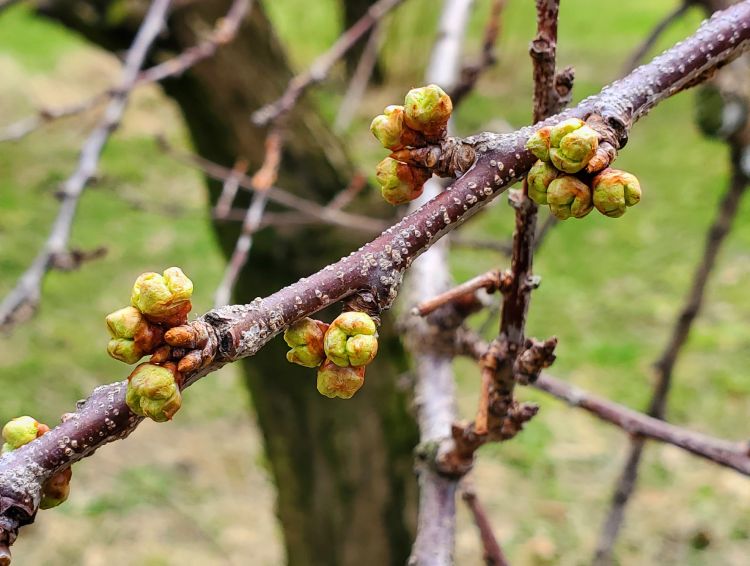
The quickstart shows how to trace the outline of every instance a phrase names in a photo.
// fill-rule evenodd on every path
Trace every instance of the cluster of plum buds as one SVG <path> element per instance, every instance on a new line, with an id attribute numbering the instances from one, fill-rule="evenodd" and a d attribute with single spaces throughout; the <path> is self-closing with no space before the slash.
<path id="1" fill-rule="evenodd" d="M 182 374 L 174 361 L 170 361 L 178 352 L 165 343 L 165 335 L 171 328 L 185 324 L 192 305 L 193 282 L 177 267 L 170 267 L 161 274 L 150 272 L 141 274 L 135 281 L 131 296 L 131 305 L 113 312 L 105 318 L 111 338 L 106 349 L 110 356 L 127 364 L 134 364 L 146 355 L 152 355 L 150 362 L 138 365 L 129 376 L 126 400 L 129 408 L 136 414 L 159 422 L 170 421 L 181 405 Z"/>
<path id="2" fill-rule="evenodd" d="M 423 147 L 430 144 L 438 144 L 447 137 L 447 126 L 453 109 L 451 99 L 439 86 L 433 84 L 427 86 L 413 89 L 408 92 L 405 98 L 404 106 L 392 105 L 385 108 L 384 113 L 374 118 L 369 129 L 382 145 L 394 153 L 380 162 L 376 169 L 376 176 L 384 200 L 393 205 L 405 204 L 417 198 L 422 194 L 424 185 L 432 174 L 430 169 L 406 163 L 398 159 L 398 152 L 405 149 Z"/>
<path id="3" fill-rule="evenodd" d="M 641 189 L 638 179 L 632 174 L 608 167 L 596 172 L 593 159 L 597 153 L 599 136 L 596 131 L 580 119 L 569 118 L 553 126 L 542 127 L 528 139 L 526 146 L 538 159 L 527 175 L 528 196 L 537 204 L 548 205 L 552 214 L 563 221 L 571 217 L 582 218 L 595 208 L 607 217 L 619 217 L 641 200 Z"/>
<path id="4" fill-rule="evenodd" d="M 330 325 L 310 318 L 301 319 L 287 329 L 284 334 L 284 340 L 291 349 L 287 354 L 287 361 L 309 368 L 318 368 L 317 377 L 317 389 L 325 397 L 349 399 L 364 385 L 365 368 L 375 357 L 378 351 L 377 328 L 373 319 L 366 312 L 343 312 Z"/>
<path id="5" fill-rule="evenodd" d="M 29 416 L 22 416 L 14 419 L 5 424 L 2 430 L 3 443 L 2 448 L 2 454 L 15 450 L 46 434 L 50 430 L 48 426 L 37 421 Z M 72 471 L 69 467 L 54 475 L 43 484 L 41 497 L 40 508 L 44 510 L 56 507 L 68 499 L 70 491 L 70 483 L 72 476 Z"/>

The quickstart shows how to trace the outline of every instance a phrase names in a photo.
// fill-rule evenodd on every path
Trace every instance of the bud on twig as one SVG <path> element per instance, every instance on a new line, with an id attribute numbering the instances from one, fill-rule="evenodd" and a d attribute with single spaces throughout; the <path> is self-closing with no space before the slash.
<path id="1" fill-rule="evenodd" d="M 163 333 L 161 329 L 149 323 L 137 308 L 130 306 L 111 313 L 105 319 L 112 339 L 108 342 L 107 350 L 110 356 L 127 364 L 133 364 L 145 355 L 152 353 L 162 341 Z"/>
<path id="2" fill-rule="evenodd" d="M 549 155 L 551 161 L 556 168 L 567 173 L 575 173 L 585 168 L 588 163 L 594 156 L 598 147 L 598 134 L 581 120 L 574 118 L 563 121 L 551 128 L 550 135 L 550 148 Z"/>
<path id="3" fill-rule="evenodd" d="M 423 133 L 431 141 L 440 139 L 446 135 L 448 122 L 453 108 L 451 99 L 439 86 L 432 84 L 427 86 L 410 90 L 405 97 L 405 113 L 404 120 L 407 126 Z"/>
<path id="4" fill-rule="evenodd" d="M 539 160 L 531 168 L 527 176 L 527 182 L 528 196 L 535 202 L 540 205 L 544 205 L 548 204 L 547 193 L 550 183 L 560 176 L 560 172 L 549 163 Z"/>
<path id="5" fill-rule="evenodd" d="M 549 184 L 547 195 L 547 200 L 549 204 L 551 213 L 562 221 L 571 217 L 581 218 L 587 215 L 593 208 L 590 188 L 580 180 L 573 176 L 565 175 L 556 179 Z"/>
<path id="6" fill-rule="evenodd" d="M 626 211 L 627 207 L 631 207 L 640 202 L 642 192 L 638 179 L 632 174 L 617 169 L 607 168 L 593 178 L 593 202 L 595 207 L 606 216 L 615 218 L 623 215 Z"/>
<path id="7" fill-rule="evenodd" d="M 181 395 L 179 387 L 180 375 L 177 371 L 175 364 L 168 362 L 162 365 L 156 365 L 149 363 L 143 363 L 136 367 L 128 378 L 128 384 L 126 396 L 126 402 L 129 408 L 137 415 L 150 418 L 156 422 L 164 422 L 171 419 L 181 406 Z"/>
<path id="8" fill-rule="evenodd" d="M 5 453 L 16 449 L 32 441 L 50 429 L 29 416 L 22 416 L 11 420 L 2 428 L 2 435 L 4 442 L 1 453 Z"/>
<path id="9" fill-rule="evenodd" d="M 332 362 L 341 367 L 351 366 L 355 367 L 364 366 L 370 363 L 376 355 L 378 350 L 377 329 L 374 321 L 369 315 L 363 312 L 352 312 L 341 313 L 331 324 L 325 335 L 324 344 L 325 353 Z"/>
<path id="10" fill-rule="evenodd" d="M 365 367 L 342 367 L 335 364 L 330 360 L 326 359 L 318 370 L 317 379 L 317 389 L 323 395 L 330 398 L 336 398 L 349 399 L 364 385 Z"/>
<path id="11" fill-rule="evenodd" d="M 379 163 L 376 170 L 377 181 L 381 187 L 381 193 L 385 201 L 393 205 L 405 204 L 417 198 L 422 194 L 425 182 L 431 177 L 432 173 L 427 169 L 400 162 L 388 156 Z"/>
<path id="12" fill-rule="evenodd" d="M 173 326 L 184 324 L 187 320 L 187 315 L 192 307 L 190 300 L 193 290 L 193 282 L 177 267 L 170 267 L 161 275 L 151 272 L 141 274 L 136 281 L 132 291 L 131 304 L 144 314 L 148 320 L 155 323 Z"/>
<path id="13" fill-rule="evenodd" d="M 322 322 L 309 318 L 305 318 L 296 322 L 286 330 L 283 336 L 284 340 L 291 349 L 287 354 L 287 360 L 292 363 L 311 368 L 319 366 L 326 357 L 323 344 L 325 333 L 329 325 Z"/>

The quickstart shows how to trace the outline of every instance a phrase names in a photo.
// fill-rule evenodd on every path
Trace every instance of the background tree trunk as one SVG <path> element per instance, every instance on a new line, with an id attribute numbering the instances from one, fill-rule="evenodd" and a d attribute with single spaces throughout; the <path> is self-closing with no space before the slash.
<path id="1" fill-rule="evenodd" d="M 406 369 L 403 350 L 387 318 L 381 333 L 381 353 L 367 372 L 367 386 L 348 402 L 326 399 L 316 392 L 314 371 L 286 363 L 283 340 L 277 339 L 243 365 L 278 491 L 278 513 L 283 529 L 290 565 L 403 564 L 408 557 L 415 521 L 415 491 L 411 452 L 417 441 L 416 427 L 408 410 L 408 393 L 397 387 L 398 376 Z M 180 105 L 197 151 L 206 158 L 231 166 L 239 156 L 248 160 L 252 172 L 263 160 L 265 131 L 253 127 L 249 118 L 252 111 L 281 94 L 291 74 L 282 49 L 258 1 L 234 41 L 181 77 L 163 82 L 164 90 Z M 327 227 L 264 230 L 256 236 L 250 260 L 237 285 L 236 302 L 248 302 L 311 273 L 358 246 L 364 237 Z M 345 187 L 352 169 L 342 146 L 313 108 L 303 102 L 289 118 L 279 185 L 323 202 Z M 53 0 L 40 7 L 41 13 L 59 21 L 111 51 L 123 50 L 131 41 L 148 3 L 128 3 L 128 11 L 113 22 L 110 2 L 90 0 Z M 178 4 L 169 20 L 169 29 L 152 54 L 153 62 L 195 44 L 229 8 L 230 0 L 215 0 Z M 231 254 L 240 227 L 236 224 L 216 224 L 216 232 L 225 254 Z M 221 184 L 207 181 L 213 201 L 217 198 Z M 365 205 L 369 211 L 380 209 L 374 200 Z M 241 204 L 247 204 L 247 194 L 240 194 Z"/>

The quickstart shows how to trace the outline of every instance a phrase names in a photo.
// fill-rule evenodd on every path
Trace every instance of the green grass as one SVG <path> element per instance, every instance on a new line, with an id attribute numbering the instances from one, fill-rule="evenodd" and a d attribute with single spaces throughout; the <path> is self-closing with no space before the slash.
<path id="1" fill-rule="evenodd" d="M 594 392 L 640 409 L 647 403 L 652 377 L 650 366 L 665 343 L 703 247 L 704 235 L 728 179 L 725 147 L 699 137 L 692 120 L 692 96 L 688 92 L 664 103 L 636 126 L 618 164 L 638 175 L 645 190 L 642 203 L 616 222 L 595 214 L 559 225 L 550 234 L 534 265 L 544 282 L 534 295 L 527 330 L 537 337 L 559 336 L 560 342 L 554 373 Z M 51 423 L 97 384 L 124 377 L 123 366 L 104 355 L 103 315 L 127 302 L 129 285 L 139 272 L 180 264 L 196 283 L 195 312 L 207 310 L 223 268 L 209 222 L 200 177 L 157 153 L 152 142 L 155 121 L 176 140 L 188 141 L 173 106 L 152 89 L 137 98 L 123 129 L 114 136 L 101 161 L 101 178 L 83 196 L 71 243 L 84 248 L 107 245 L 107 257 L 71 273 L 52 273 L 45 281 L 42 308 L 34 318 L 0 340 L 0 418 L 30 413 Z M 263 472 L 259 449 L 240 458 L 212 437 L 237 428 L 248 434 L 245 394 L 232 367 L 190 389 L 181 419 L 159 433 L 172 451 L 165 456 L 147 432 L 78 466 L 72 500 L 21 539 L 18 563 L 54 563 L 54 554 L 77 564 L 97 549 L 83 543 L 102 521 L 123 530 L 146 513 L 182 530 L 187 521 L 164 508 L 162 494 L 183 510 L 197 504 L 206 515 L 217 514 L 185 478 L 181 453 L 200 476 L 211 461 L 222 463 L 203 486 L 235 516 L 246 507 L 235 494 L 236 482 Z M 524 390 L 520 396 L 541 403 L 541 414 L 512 442 L 482 449 L 474 479 L 509 555 L 519 564 L 579 564 L 587 562 L 627 443 L 625 435 L 536 392 Z M 743 564 L 750 549 L 750 485 L 742 478 L 673 449 L 653 446 L 647 451 L 641 481 L 620 546 L 622 564 Z M 750 405 L 750 304 L 746 301 L 750 261 L 750 202 L 744 202 L 711 281 L 704 310 L 679 361 L 669 411 L 671 420 L 719 436 L 742 439 Z M 6 294 L 42 243 L 57 207 L 53 195 L 58 183 L 71 172 L 87 127 L 69 120 L 41 130 L 19 143 L 0 145 L 0 295 Z M 0 124 L 9 123 L 34 108 L 37 94 L 49 100 L 49 85 L 61 85 L 64 95 L 91 93 L 86 77 L 100 81 L 101 57 L 79 39 L 18 7 L 0 14 L 0 74 L 11 79 L 0 85 Z M 646 32 L 674 3 L 630 2 L 566 0 L 560 24 L 559 64 L 576 66 L 576 101 L 618 77 L 620 65 Z M 347 135 L 353 156 L 367 172 L 383 155 L 366 133 L 369 118 L 421 80 L 438 13 L 434 0 L 409 0 L 392 19 L 383 50 L 388 82 L 371 90 Z M 508 2 L 499 43 L 500 64 L 488 72 L 457 113 L 459 132 L 474 133 L 499 118 L 520 126 L 530 117 L 531 74 L 526 51 L 535 27 L 529 2 Z M 279 0 L 266 3 L 297 67 L 308 64 L 338 36 L 342 20 L 336 1 Z M 466 236 L 504 240 L 512 234 L 512 213 L 503 201 L 465 226 Z M 494 253 L 456 250 L 450 261 L 457 282 L 507 262 Z M 258 546 L 236 545 L 230 523 L 221 533 L 205 532 L 189 543 L 204 549 L 204 561 L 221 561 L 214 542 L 241 553 L 258 552 Z M 474 364 L 456 361 L 461 413 L 468 418 L 475 409 L 478 375 Z M 186 541 L 166 535 L 157 542 L 148 537 L 137 563 L 177 564 L 173 549 Z M 462 564 L 479 563 L 478 542 L 469 518 L 462 512 L 457 552 Z M 334 115 L 345 82 L 340 73 L 315 91 L 328 117 Z M 265 515 L 250 512 L 242 521 L 272 529 L 264 542 L 277 553 L 268 484 L 258 479 L 267 504 Z M 489 1 L 477 1 L 465 57 L 476 55 Z M 693 31 L 700 18 L 695 11 L 672 27 L 659 43 L 661 49 Z M 73 525 L 82 536 L 61 547 L 53 526 Z M 117 556 L 116 529 L 97 548 Z M 214 450 L 204 458 L 194 450 Z"/>

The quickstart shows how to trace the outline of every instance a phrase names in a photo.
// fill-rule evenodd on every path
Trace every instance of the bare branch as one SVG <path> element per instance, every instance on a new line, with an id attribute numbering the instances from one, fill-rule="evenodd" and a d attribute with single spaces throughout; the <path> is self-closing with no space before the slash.
<path id="1" fill-rule="evenodd" d="M 605 118 L 618 132 L 618 140 L 623 141 L 633 123 L 664 99 L 705 79 L 708 72 L 725 64 L 748 48 L 750 41 L 750 2 L 745 1 L 716 14 L 694 34 L 624 79 L 613 84 L 576 107 L 535 126 L 504 135 L 484 133 L 461 141 L 475 150 L 477 158 L 473 167 L 445 191 L 349 256 L 269 296 L 246 305 L 226 306 L 209 312 L 187 326 L 174 328 L 171 345 L 185 347 L 197 337 L 206 337 L 203 353 L 214 360 L 198 371 L 185 373 L 185 388 L 225 364 L 253 355 L 292 323 L 343 299 L 366 295 L 373 310 L 389 308 L 395 299 L 404 273 L 411 263 L 444 235 L 457 227 L 526 173 L 535 159 L 523 146 L 535 128 L 555 123 L 569 116 L 586 117 L 594 113 Z M 94 452 L 107 443 L 127 437 L 141 421 L 125 404 L 126 382 L 119 382 L 98 387 L 65 422 L 28 444 L 0 457 L 0 543 L 11 544 L 20 527 L 33 521 L 38 507 L 41 486 L 48 478 Z M 702 435 L 687 432 L 652 417 L 646 417 L 565 387 L 556 389 L 544 375 L 536 382 L 634 433 L 666 441 L 750 475 L 750 461 L 745 444 L 720 443 Z"/>
<path id="2" fill-rule="evenodd" d="M 704 253 L 696 269 L 690 291 L 683 306 L 678 315 L 670 338 L 663 352 L 655 364 L 656 381 L 648 412 L 650 416 L 660 419 L 664 418 L 667 400 L 671 387 L 674 365 L 688 337 L 693 323 L 699 313 L 704 300 L 707 284 L 722 245 L 729 233 L 748 183 L 748 178 L 742 171 L 740 163 L 742 148 L 733 147 L 731 164 L 732 170 L 729 187 L 719 205 L 717 215 L 707 232 Z M 634 437 L 631 441 L 630 450 L 615 488 L 610 509 L 602 529 L 595 553 L 594 564 L 604 566 L 612 563 L 614 546 L 624 519 L 625 510 L 636 487 L 638 472 L 645 444 L 645 437 Z"/>
<path id="3" fill-rule="evenodd" d="M 175 57 L 139 73 L 134 86 L 136 87 L 157 82 L 169 77 L 181 75 L 194 65 L 207 58 L 213 56 L 217 49 L 233 40 L 242 21 L 252 5 L 252 0 L 234 0 L 226 16 L 217 21 L 215 28 L 204 41 L 184 51 Z M 59 119 L 76 115 L 89 111 L 106 101 L 116 94 L 116 89 L 112 88 L 98 93 L 85 100 L 68 106 L 57 108 L 42 108 L 35 114 L 22 119 L 6 127 L 0 135 L 0 142 L 11 141 L 18 141 L 43 125 Z"/>
<path id="4" fill-rule="evenodd" d="M 488 293 L 492 293 L 498 291 L 505 291 L 509 287 L 512 275 L 507 271 L 493 270 L 479 275 L 447 291 L 422 302 L 412 309 L 411 313 L 420 316 L 425 316 L 433 312 L 446 304 L 466 301 L 474 298 L 476 291 L 483 289 Z"/>
<path id="5" fill-rule="evenodd" d="M 60 193 L 61 205 L 45 245 L 31 265 L 21 277 L 15 287 L 0 305 L 0 328 L 5 327 L 18 320 L 17 314 L 29 315 L 35 309 L 40 300 L 42 280 L 54 264 L 56 256 L 66 253 L 69 239 L 78 203 L 86 186 L 96 173 L 99 158 L 111 133 L 117 129 L 127 106 L 130 94 L 136 82 L 139 71 L 153 42 L 163 27 L 170 0 L 154 0 L 134 41 L 126 56 L 118 87 L 106 108 L 103 118 L 85 142 L 80 154 L 77 168 L 64 183 Z"/>
<path id="6" fill-rule="evenodd" d="M 473 89 L 482 74 L 496 63 L 497 59 L 495 52 L 495 46 L 500 30 L 500 20 L 502 12 L 505 6 L 506 0 L 493 0 L 490 10 L 490 14 L 485 28 L 481 54 L 479 60 L 474 64 L 465 66 L 461 71 L 460 76 L 460 82 L 450 92 L 454 105 L 458 105 Z"/>
<path id="7" fill-rule="evenodd" d="M 462 498 L 472 514 L 475 523 L 479 531 L 483 550 L 483 558 L 486 566 L 509 566 L 507 561 L 495 536 L 486 511 L 478 497 L 473 487 L 464 482 L 462 486 Z"/>
<path id="8" fill-rule="evenodd" d="M 259 126 L 264 126 L 276 121 L 291 110 L 296 105 L 297 101 L 309 87 L 324 80 L 337 62 L 374 26 L 393 9 L 405 0 L 380 0 L 369 8 L 365 14 L 338 38 L 328 51 L 315 60 L 310 69 L 292 79 L 283 95 L 277 100 L 261 108 L 253 114 L 253 122 Z"/>

